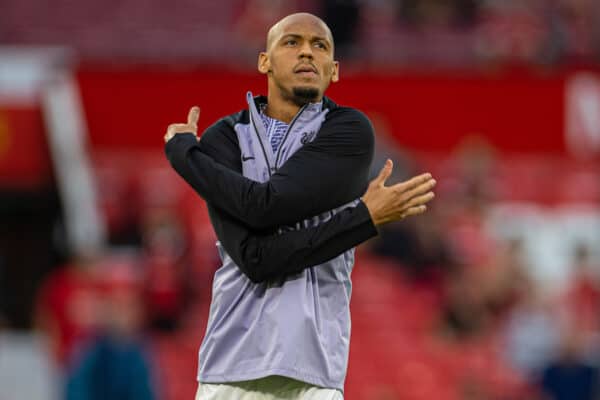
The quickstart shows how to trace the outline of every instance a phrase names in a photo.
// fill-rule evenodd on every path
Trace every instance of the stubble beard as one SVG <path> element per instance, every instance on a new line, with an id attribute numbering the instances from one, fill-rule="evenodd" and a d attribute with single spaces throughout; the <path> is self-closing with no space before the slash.
<path id="1" fill-rule="evenodd" d="M 309 87 L 293 87 L 292 90 L 291 100 L 297 105 L 301 107 L 308 103 L 317 101 L 319 97 L 319 91 L 317 88 Z"/>

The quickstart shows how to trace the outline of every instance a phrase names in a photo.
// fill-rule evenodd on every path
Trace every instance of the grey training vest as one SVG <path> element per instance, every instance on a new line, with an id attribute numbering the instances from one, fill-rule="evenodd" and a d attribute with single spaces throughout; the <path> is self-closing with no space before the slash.
<path id="1" fill-rule="evenodd" d="M 349 354 L 350 326 L 349 306 L 351 290 L 350 274 L 354 263 L 354 248 L 327 262 L 304 270 L 281 281 L 253 284 L 238 268 L 218 241 L 216 242 L 223 265 L 215 273 L 208 325 L 200 350 L 198 381 L 209 383 L 219 383 L 251 380 L 273 375 L 280 375 L 323 387 L 343 390 Z M 313 140 L 325 119 L 328 110 L 322 110 L 321 103 L 305 105 L 292 122 L 286 136 L 274 155 L 252 95 L 247 93 L 250 123 L 235 125 L 243 161 L 243 176 L 263 183 L 296 151 L 304 144 Z M 339 208 L 296 224 L 294 230 L 328 221 L 338 210 L 358 204 L 357 200 Z"/>

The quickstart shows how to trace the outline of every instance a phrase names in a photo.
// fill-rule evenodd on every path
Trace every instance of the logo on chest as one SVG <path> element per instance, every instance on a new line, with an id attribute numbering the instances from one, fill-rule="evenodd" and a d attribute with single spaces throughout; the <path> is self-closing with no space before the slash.
<path id="1" fill-rule="evenodd" d="M 300 141 L 302 145 L 304 145 L 309 142 L 313 140 L 317 132 L 315 131 L 310 131 L 308 132 L 303 132 L 301 135 L 301 139 Z"/>

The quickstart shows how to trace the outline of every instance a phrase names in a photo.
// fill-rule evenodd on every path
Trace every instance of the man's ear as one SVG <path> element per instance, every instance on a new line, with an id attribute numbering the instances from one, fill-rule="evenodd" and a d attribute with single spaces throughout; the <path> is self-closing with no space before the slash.
<path id="1" fill-rule="evenodd" d="M 266 74 L 271 70 L 269 58 L 266 52 L 260 52 L 258 57 L 258 61 L 257 68 L 258 66 L 258 71 L 263 74 Z"/>
<path id="2" fill-rule="evenodd" d="M 338 61 L 334 61 L 333 64 L 333 69 L 331 77 L 331 81 L 334 82 L 334 83 L 339 81 L 339 63 Z"/>

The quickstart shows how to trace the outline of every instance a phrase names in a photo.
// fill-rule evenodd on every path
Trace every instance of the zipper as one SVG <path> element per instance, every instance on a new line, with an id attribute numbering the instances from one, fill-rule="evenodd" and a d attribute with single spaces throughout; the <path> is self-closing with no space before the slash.
<path id="1" fill-rule="evenodd" d="M 303 105 L 291 122 L 287 129 L 284 137 L 279 145 L 275 161 L 275 167 L 278 168 L 279 159 L 281 152 L 281 151 L 290 131 L 292 130 L 294 124 L 299 117 L 302 113 L 307 107 L 308 103 L 304 105 Z"/>
<path id="2" fill-rule="evenodd" d="M 272 174 L 271 169 L 271 168 L 267 154 L 263 143 L 258 130 L 254 119 L 251 110 L 249 110 L 249 115 L 254 129 L 257 137 L 259 141 L 264 157 L 267 166 L 269 177 L 270 178 Z"/>

